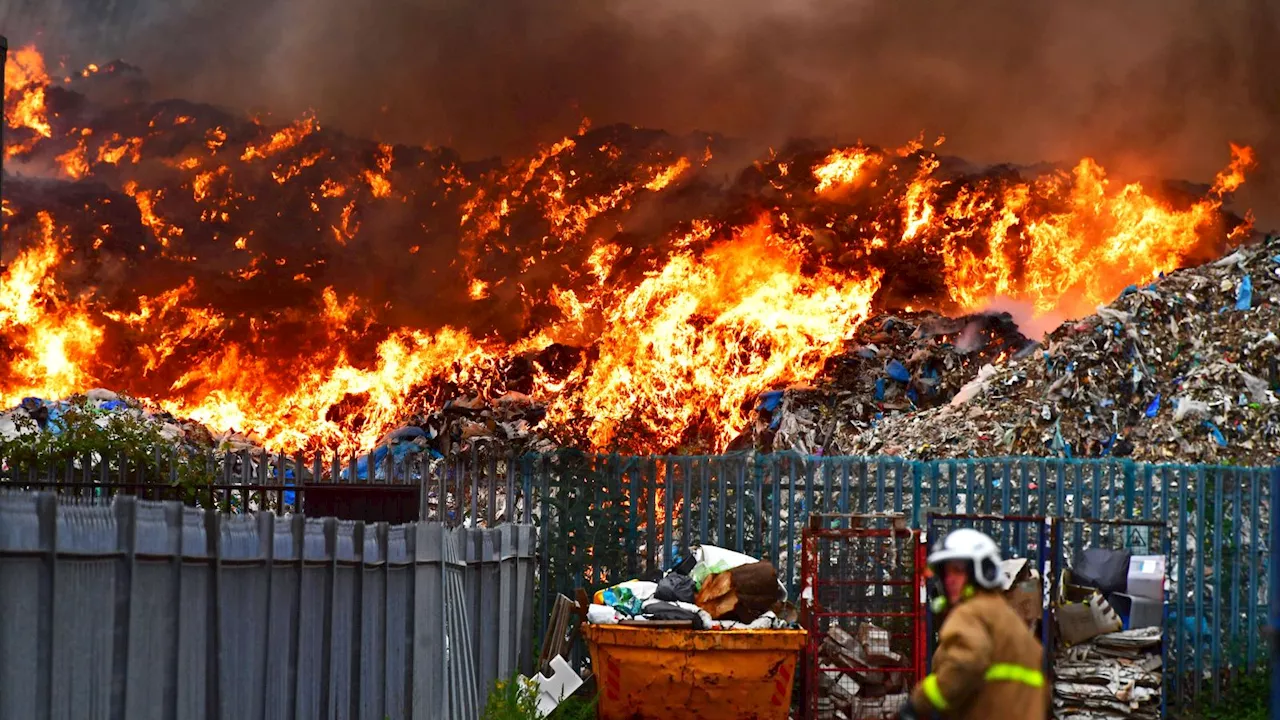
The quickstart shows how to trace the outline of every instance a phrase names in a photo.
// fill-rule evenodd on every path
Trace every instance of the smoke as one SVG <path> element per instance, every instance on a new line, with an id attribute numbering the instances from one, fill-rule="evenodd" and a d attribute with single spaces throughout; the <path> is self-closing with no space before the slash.
<path id="1" fill-rule="evenodd" d="M 1223 164 L 1229 140 L 1258 148 L 1261 169 L 1241 194 L 1241 205 L 1257 206 L 1280 190 L 1274 167 L 1280 156 L 1280 36 L 1274 0 L 1132 0 L 1128 2 L 1024 3 L 990 0 L 942 4 L 920 0 L 648 0 L 502 0 L 390 0 L 370 4 L 337 0 L 121 0 L 115 4 L 73 0 L 39 3 L 3 0 L 0 16 L 16 45 L 43 29 L 42 44 L 75 64 L 116 54 L 143 67 L 160 93 L 289 115 L 314 108 L 322 120 L 350 132 L 392 141 L 454 146 L 467 156 L 516 153 L 571 132 L 585 115 L 597 123 L 623 122 L 681 132 L 699 129 L 770 142 L 810 135 L 894 145 L 921 132 L 948 136 L 948 151 L 981 162 L 1065 160 L 1091 154 L 1122 174 L 1207 179 Z M 1255 207 L 1262 223 L 1280 223 L 1280 207 Z"/>

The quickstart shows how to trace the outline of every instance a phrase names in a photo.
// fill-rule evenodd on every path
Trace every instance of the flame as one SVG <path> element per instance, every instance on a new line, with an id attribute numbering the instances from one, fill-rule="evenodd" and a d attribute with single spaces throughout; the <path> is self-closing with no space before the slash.
<path id="1" fill-rule="evenodd" d="M 831 152 L 820 166 L 813 169 L 813 177 L 819 181 L 814 192 L 824 193 L 843 188 L 852 184 L 863 176 L 863 170 L 880 162 L 879 155 L 865 148 L 859 146 Z"/>
<path id="2" fill-rule="evenodd" d="M 48 212 L 39 212 L 38 217 L 39 239 L 19 255 L 0 277 L 0 336 L 7 336 L 15 351 L 0 370 L 0 402 L 11 407 L 30 395 L 63 397 L 92 387 L 95 378 L 85 369 L 91 365 L 102 341 L 103 331 L 82 304 L 64 296 L 54 273 L 66 254 L 65 239 Z"/>
<path id="3" fill-rule="evenodd" d="M 528 390 L 548 407 L 548 427 L 595 447 L 643 451 L 724 448 L 748 423 L 750 399 L 762 390 L 812 379 L 890 290 L 911 307 L 973 311 L 1002 296 L 1031 304 L 1040 315 L 1083 312 L 1248 231 L 1248 223 L 1229 228 L 1221 207 L 1256 162 L 1252 149 L 1238 145 L 1206 196 L 1174 202 L 1157 190 L 1113 179 L 1092 159 L 1027 178 L 1012 172 L 951 174 L 918 138 L 896 150 L 852 147 L 770 156 L 748 168 L 740 187 L 693 205 L 711 151 L 665 139 L 628 140 L 631 129 L 580 131 L 502 166 L 464 163 L 445 152 L 332 139 L 310 115 L 282 128 L 193 111 L 158 110 L 135 127 L 106 127 L 88 114 L 49 117 L 44 62 L 32 48 L 13 53 L 6 69 L 7 154 L 55 165 L 91 203 L 41 206 L 31 193 L 9 196 L 4 205 L 4 223 L 21 248 L 0 284 L 0 345 L 13 358 L 0 367 L 0 400 L 11 405 L 27 395 L 60 397 L 100 384 L 148 396 L 157 407 L 221 430 L 237 429 L 279 450 L 367 448 L 406 416 L 467 392 L 490 400 L 509 389 L 506 373 L 519 358 Z M 404 297 L 383 289 L 423 283 L 442 306 L 504 317 L 490 326 L 460 314 L 413 326 L 398 319 Z M 382 262 L 386 288 L 338 282 L 347 266 Z M 426 209 L 405 227 L 388 224 L 389 205 L 395 217 Z M 122 294 L 104 290 L 120 276 L 130 276 Z M 559 342 L 579 352 L 547 356 Z"/>
<path id="4" fill-rule="evenodd" d="M 29 46 L 10 52 L 5 67 L 4 105 L 9 127 L 15 130 L 30 130 L 34 135 L 28 140 L 5 148 L 6 155 L 11 157 L 31 151 L 41 138 L 52 138 L 52 129 L 47 116 L 45 92 L 50 82 L 42 56 L 34 46 Z"/>
<path id="5" fill-rule="evenodd" d="M 261 143 L 248 145 L 240 157 L 242 161 L 247 162 L 257 159 L 264 159 L 289 150 L 301 143 L 306 137 L 320 128 L 312 116 L 308 116 L 271 134 L 269 138 Z M 216 140 L 218 145 L 225 141 L 225 131 L 221 135 L 210 138 L 211 145 Z"/>
<path id="6" fill-rule="evenodd" d="M 980 309 L 992 297 L 1001 296 L 1030 301 L 1038 312 L 1086 313 L 1117 296 L 1127 285 L 1177 268 L 1188 252 L 1198 246 L 1203 229 L 1212 222 L 1222 203 L 1221 194 L 1240 185 L 1244 170 L 1252 164 L 1252 151 L 1232 144 L 1232 164 L 1218 176 L 1213 194 L 1184 210 L 1171 209 L 1146 192 L 1140 183 L 1129 183 L 1115 191 L 1103 168 L 1091 159 L 1083 159 L 1071 172 L 1052 175 L 1034 184 L 1017 184 L 998 195 L 963 192 L 939 213 L 951 224 L 969 224 L 977 217 L 987 217 L 984 252 L 979 254 L 961 244 L 965 232 L 947 233 L 941 240 L 950 296 L 964 310 Z M 1059 199 L 1063 210 L 1032 213 L 1035 198 Z"/>
<path id="7" fill-rule="evenodd" d="M 55 158 L 63 173 L 72 180 L 78 180 L 88 175 L 90 170 L 87 158 L 86 138 L 81 137 L 73 148 Z"/>
<path id="8" fill-rule="evenodd" d="M 588 436 L 596 447 L 609 447 L 628 424 L 638 426 L 645 436 L 656 438 L 661 447 L 674 446 L 703 413 L 717 419 L 719 444 L 725 444 L 746 422 L 742 403 L 763 388 L 811 376 L 868 314 L 880 275 L 852 281 L 823 270 L 809 276 L 801 272 L 801 256 L 795 247 L 775 236 L 764 220 L 715 247 L 700 259 L 688 253 L 674 256 L 660 272 L 646 279 L 607 314 L 606 326 L 611 327 L 598 341 L 599 358 L 582 380 L 582 393 L 562 394 L 550 411 L 554 419 L 568 424 L 575 417 L 590 417 Z M 638 418 L 631 412 L 636 406 L 651 409 Z"/>
<path id="9" fill-rule="evenodd" d="M 141 152 L 142 138 L 135 137 L 122 140 L 119 134 L 114 134 L 111 139 L 104 143 L 99 149 L 97 155 L 97 162 L 115 165 L 127 156 L 132 164 L 137 164 L 141 159 Z"/>
<path id="10" fill-rule="evenodd" d="M 687 158 L 681 157 L 677 162 L 663 169 L 650 181 L 643 186 L 648 190 L 656 192 L 663 190 L 690 168 L 691 164 Z"/>

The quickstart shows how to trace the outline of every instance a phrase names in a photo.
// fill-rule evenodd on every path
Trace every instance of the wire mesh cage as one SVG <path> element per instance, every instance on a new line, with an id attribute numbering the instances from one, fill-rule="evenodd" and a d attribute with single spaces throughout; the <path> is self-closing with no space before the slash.
<path id="1" fill-rule="evenodd" d="M 801 694 L 805 717 L 815 720 L 870 720 L 895 717 L 922 670 L 924 646 L 922 587 L 925 550 L 919 530 L 910 529 L 904 515 L 813 514 L 803 534 L 801 617 L 808 634 Z"/>

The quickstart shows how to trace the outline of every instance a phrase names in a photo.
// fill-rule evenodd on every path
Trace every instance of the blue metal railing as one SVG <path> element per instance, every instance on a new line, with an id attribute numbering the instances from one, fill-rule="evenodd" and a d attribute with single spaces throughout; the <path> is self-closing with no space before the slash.
<path id="1" fill-rule="evenodd" d="M 1272 552 L 1270 560 L 1270 581 L 1269 586 L 1271 642 L 1270 658 L 1271 678 L 1271 691 L 1270 714 L 1273 719 L 1280 718 L 1280 635 L 1276 635 L 1280 628 L 1280 554 Z M 1272 471 L 1270 490 L 1272 499 L 1280 496 L 1280 463 Z M 1280 548 L 1280 524 L 1272 522 L 1271 527 L 1271 549 Z"/>

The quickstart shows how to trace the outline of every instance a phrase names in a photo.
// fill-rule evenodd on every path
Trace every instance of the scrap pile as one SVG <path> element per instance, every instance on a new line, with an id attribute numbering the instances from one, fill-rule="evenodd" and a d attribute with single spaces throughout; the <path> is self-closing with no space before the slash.
<path id="1" fill-rule="evenodd" d="M 1085 319 L 1065 323 L 1047 337 L 1044 350 L 983 369 L 945 405 L 906 416 L 888 417 L 866 432 L 851 425 L 837 431 L 832 442 L 845 453 L 902 455 L 916 458 L 969 457 L 1021 454 L 1066 457 L 1130 457 L 1136 460 L 1232 464 L 1247 466 L 1269 465 L 1280 449 L 1280 239 L 1269 236 L 1265 242 L 1239 249 L 1215 262 L 1173 273 L 1143 287 L 1131 287 L 1118 299 Z"/>
<path id="2" fill-rule="evenodd" d="M 867 621 L 858 625 L 856 637 L 837 625 L 831 625 L 819 649 L 820 664 L 840 669 L 824 670 L 818 677 L 820 688 L 817 711 L 820 718 L 838 718 L 842 720 L 876 720 L 895 717 L 899 710 L 908 700 L 910 689 L 910 676 L 903 669 L 905 655 L 892 649 L 891 633 Z"/>
<path id="3" fill-rule="evenodd" d="M 1130 556 L 1129 551 L 1089 548 L 1077 559 L 1054 609 L 1059 639 L 1054 668 L 1053 709 L 1056 720 L 1102 720 L 1106 718 L 1160 718 L 1162 690 L 1162 634 L 1165 573 L 1164 556 Z"/>
<path id="4" fill-rule="evenodd" d="M 771 563 L 711 545 L 692 547 L 692 552 L 681 558 L 658 581 L 630 580 L 596 592 L 587 611 L 587 622 L 594 624 L 643 624 L 660 620 L 663 625 L 700 630 L 775 629 L 795 627 L 794 613 L 785 601 L 786 593 Z"/>
<path id="5" fill-rule="evenodd" d="M 812 387 L 798 387 L 761 393 L 756 408 L 756 422 L 732 443 L 730 449 L 752 448 L 759 452 L 792 450 L 805 454 L 833 454 L 832 439 L 869 428 L 885 417 L 935 407 L 947 402 L 986 365 L 1033 351 L 1037 345 L 1021 334 L 1009 313 L 989 313 L 950 318 L 931 312 L 902 312 L 876 316 L 861 325 L 843 353 L 831 357 Z"/>
<path id="6" fill-rule="evenodd" d="M 1161 629 L 1152 627 L 1101 635 L 1089 641 L 1059 651 L 1055 660 L 1054 709 L 1057 720 L 1101 720 L 1105 718 L 1149 718 L 1153 720 L 1160 717 L 1161 675 Z"/>

